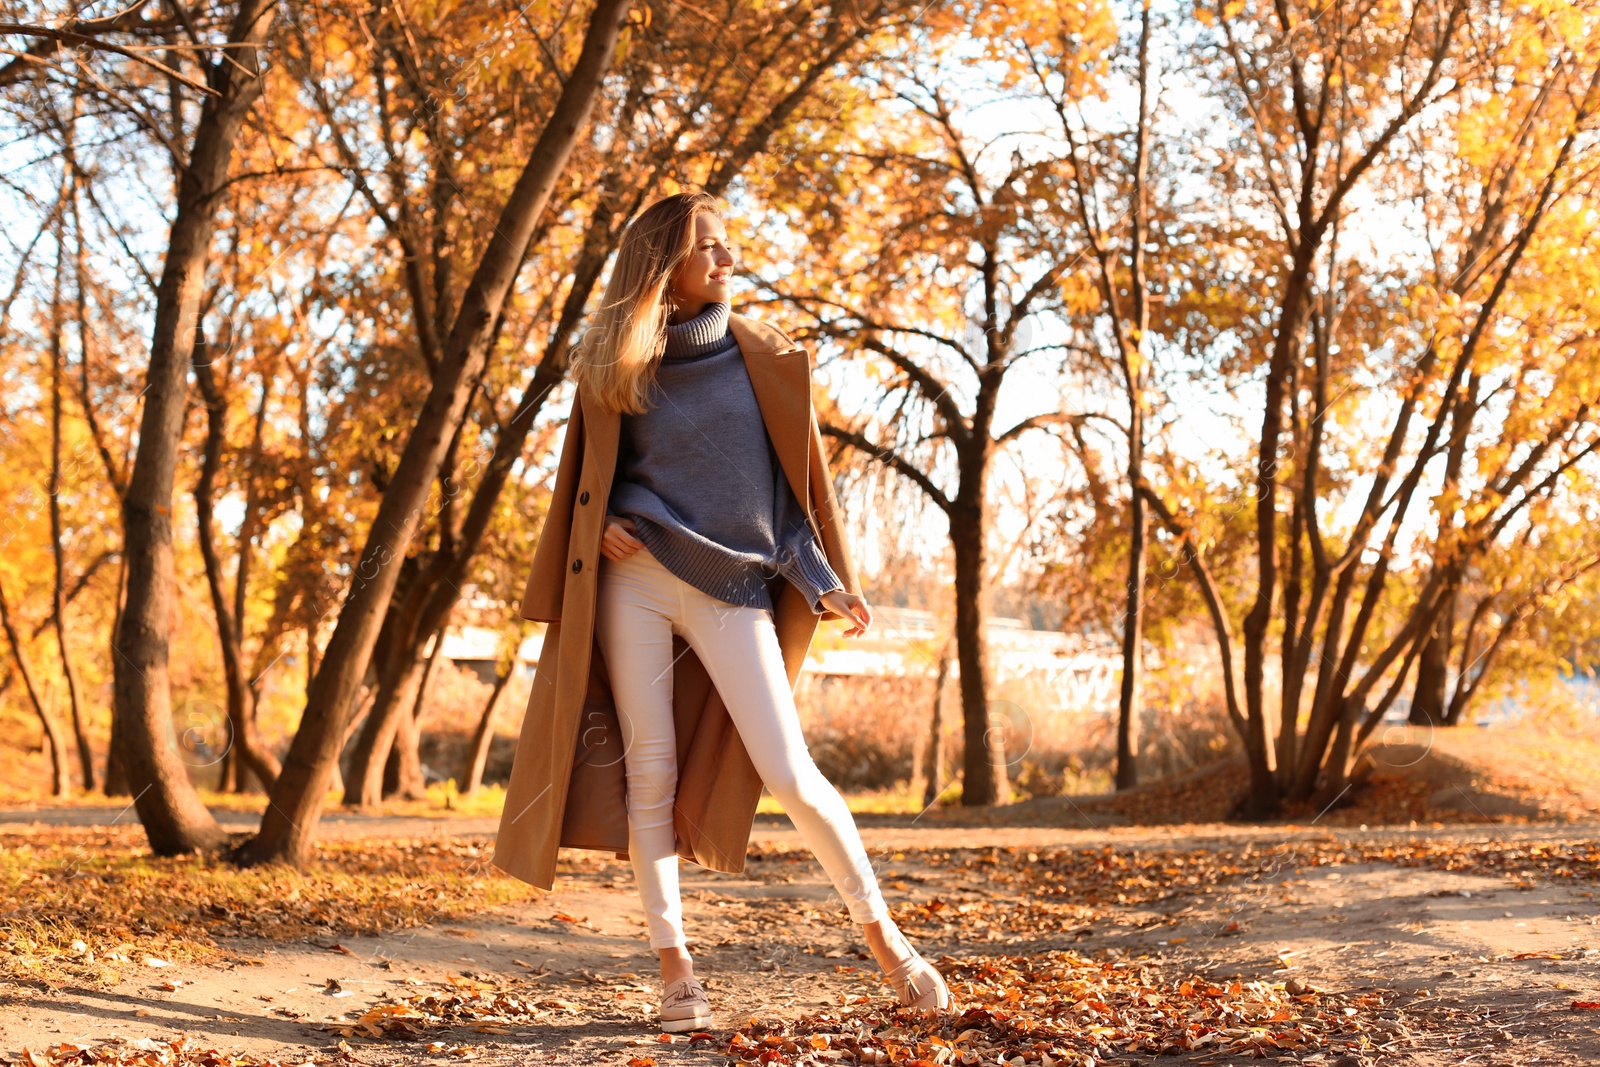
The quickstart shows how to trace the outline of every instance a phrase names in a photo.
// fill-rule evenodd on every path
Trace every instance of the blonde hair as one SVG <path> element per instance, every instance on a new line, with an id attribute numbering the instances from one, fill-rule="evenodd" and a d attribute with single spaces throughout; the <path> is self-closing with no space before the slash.
<path id="1" fill-rule="evenodd" d="M 571 358 L 570 375 L 576 386 L 588 390 L 607 411 L 636 414 L 648 409 L 648 390 L 666 341 L 666 328 L 671 314 L 670 285 L 675 270 L 693 253 L 696 218 L 703 213 L 719 214 L 717 198 L 701 190 L 668 195 L 654 201 L 628 224 L 622 236 L 617 257 L 598 308 Z"/>

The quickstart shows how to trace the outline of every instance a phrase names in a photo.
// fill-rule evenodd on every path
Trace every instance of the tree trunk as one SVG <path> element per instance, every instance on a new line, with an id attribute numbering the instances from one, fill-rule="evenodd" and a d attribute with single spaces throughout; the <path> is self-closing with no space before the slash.
<path id="1" fill-rule="evenodd" d="M 251 472 L 247 479 L 245 507 L 238 538 L 232 615 L 235 621 L 235 643 L 241 668 L 244 663 L 244 621 L 247 617 L 247 606 L 256 530 L 261 516 L 258 482 L 254 472 L 260 469 L 269 400 L 271 396 L 271 379 L 264 376 L 258 401 L 249 459 Z M 277 758 L 259 739 L 257 727 L 262 677 L 259 673 L 245 682 L 248 700 L 241 704 L 241 720 L 235 732 L 247 741 L 242 765 L 234 777 L 234 788 L 239 792 L 265 792 L 282 770 Z"/>
<path id="2" fill-rule="evenodd" d="M 1363 707 L 1360 701 L 1346 700 L 1341 710 L 1337 728 L 1324 765 L 1321 785 L 1317 792 L 1316 805 L 1325 811 L 1340 801 L 1349 790 L 1348 774 L 1356 744 L 1355 734 Z"/>
<path id="3" fill-rule="evenodd" d="M 927 752 L 929 739 L 925 734 L 921 736 L 914 735 L 912 739 L 911 766 L 908 780 L 909 792 L 914 796 L 925 792 L 927 783 L 926 766 Z"/>
<path id="4" fill-rule="evenodd" d="M 306 664 L 305 691 L 308 698 L 311 692 L 317 671 L 318 665 L 319 650 L 316 639 L 317 635 L 317 622 L 307 622 L 306 629 Z"/>
<path id="5" fill-rule="evenodd" d="M 72 791 L 64 733 L 41 701 L 30 669 L 26 661 L 22 644 L 10 612 L 3 588 L 0 588 L 0 623 L 3 627 L 30 702 L 43 728 L 46 748 L 51 760 L 52 796 L 67 797 Z"/>
<path id="6" fill-rule="evenodd" d="M 194 367 L 207 410 L 207 431 L 201 472 L 194 491 L 197 519 L 197 538 L 204 564 L 223 659 L 231 739 L 219 791 L 242 791 L 243 770 L 247 769 L 268 788 L 282 770 L 276 758 L 262 748 L 254 733 L 256 695 L 245 676 L 242 624 L 244 619 L 229 603 L 225 590 L 220 557 L 215 545 L 213 500 L 215 480 L 225 442 L 226 405 L 217 385 L 211 360 L 200 360 Z M 251 501 L 247 501 L 245 521 L 242 525 L 234 604 L 242 602 L 242 587 L 248 580 Z"/>
<path id="7" fill-rule="evenodd" d="M 243 119 L 263 88 L 259 52 L 277 8 L 267 0 L 242 0 L 228 38 L 235 46 L 212 66 L 210 80 L 219 95 L 206 98 L 186 166 L 180 172 L 177 208 L 157 297 L 138 448 L 122 507 L 127 567 L 127 599 L 115 636 L 114 713 L 121 721 L 122 761 L 153 852 L 171 855 L 222 845 L 228 838 L 198 798 L 170 736 L 172 732 L 168 654 L 173 592 L 172 506 L 175 470 L 186 408 L 188 367 L 199 333 L 199 305 L 218 207 Z"/>
<path id="8" fill-rule="evenodd" d="M 401 573 L 374 646 L 372 669 L 376 684 L 371 706 L 349 756 L 345 788 L 340 802 L 345 806 L 362 810 L 376 810 L 384 795 L 387 764 L 403 707 L 411 700 L 417 683 L 423 646 L 414 638 L 420 596 L 417 558 L 409 557 L 401 564 Z"/>
<path id="9" fill-rule="evenodd" d="M 58 655 L 68 692 L 71 721 L 84 791 L 95 790 L 94 755 L 87 735 L 76 672 L 70 656 L 65 627 L 65 566 L 60 496 L 62 489 L 61 439 L 64 348 L 63 343 L 64 315 L 62 305 L 62 279 L 65 272 L 64 229 L 63 223 L 57 227 L 57 261 L 51 309 L 51 464 L 48 485 L 48 493 L 53 569 L 52 605 Z M 71 178 L 63 181 L 63 202 L 71 193 Z"/>
<path id="10" fill-rule="evenodd" d="M 376 515 L 350 591 L 308 697 L 307 706 L 258 834 L 235 851 L 235 861 L 246 866 L 275 859 L 302 866 L 311 856 L 312 837 L 325 800 L 331 766 L 337 759 L 356 691 L 368 667 L 379 624 L 396 582 L 399 559 L 404 557 L 441 464 L 486 362 L 488 343 L 535 226 L 589 116 L 616 51 L 621 27 L 629 8 L 628 0 L 597 0 L 581 52 L 557 104 L 507 202 L 466 293 L 424 405 Z"/>
<path id="11" fill-rule="evenodd" d="M 1434 629 L 1426 640 L 1418 659 L 1416 682 L 1408 718 L 1411 724 L 1422 726 L 1445 725 L 1448 719 L 1447 690 L 1450 654 L 1453 642 L 1455 597 L 1453 589 L 1445 593 L 1446 603 Z"/>
<path id="12" fill-rule="evenodd" d="M 945 756 L 943 740 L 943 715 L 944 697 L 951 661 L 951 640 L 947 639 L 942 645 L 938 660 L 930 725 L 927 741 L 928 753 L 927 761 L 928 771 L 923 797 L 924 807 L 933 805 L 945 789 L 944 776 Z"/>
<path id="13" fill-rule="evenodd" d="M 486 701 L 474 732 L 469 762 L 463 777 L 464 787 L 459 791 L 464 795 L 472 795 L 480 788 L 493 737 L 493 723 L 498 704 L 516 667 L 515 649 L 510 661 L 504 670 L 497 673 L 492 690 Z"/>
<path id="14" fill-rule="evenodd" d="M 1280 795 L 1290 787 L 1296 759 L 1299 712 L 1303 696 L 1305 676 L 1300 667 L 1305 641 L 1314 633 L 1316 616 L 1320 610 L 1319 581 L 1322 577 L 1321 558 L 1312 550 L 1312 591 L 1302 616 L 1302 598 L 1305 594 L 1305 541 L 1314 545 L 1320 531 L 1308 530 L 1306 497 L 1314 495 L 1307 487 L 1315 485 L 1317 456 L 1316 414 L 1312 416 L 1313 426 L 1305 427 L 1300 414 L 1298 372 L 1292 373 L 1289 391 L 1291 436 L 1296 452 L 1307 457 L 1299 470 L 1301 485 L 1292 493 L 1289 529 L 1287 540 L 1288 564 L 1282 607 L 1283 630 L 1280 640 L 1280 655 L 1282 688 L 1274 750 L 1274 767 Z M 1314 395 L 1320 413 L 1326 356 L 1320 319 L 1313 317 L 1317 374 Z"/>
<path id="15" fill-rule="evenodd" d="M 357 727 L 361 724 L 363 717 L 368 711 L 374 695 L 371 690 L 364 690 L 359 698 L 360 704 L 357 713 L 346 727 L 330 772 L 329 789 L 342 794 L 346 792 L 345 778 L 340 763 L 340 757 Z"/>
<path id="16" fill-rule="evenodd" d="M 395 677 L 380 681 L 372 706 L 353 749 L 342 802 L 345 806 L 371 811 L 377 810 L 385 793 L 388 762 L 400 724 L 403 709 L 410 703 L 416 693 L 422 668 L 414 653 L 408 650 L 399 654 L 406 660 L 396 671 Z"/>
<path id="17" fill-rule="evenodd" d="M 122 745 L 118 718 L 113 704 L 109 735 L 106 770 L 103 785 L 104 796 L 111 797 L 129 796 L 128 780 L 121 756 Z M 126 553 L 119 555 L 117 591 L 114 607 L 108 651 L 114 655 L 126 585 Z"/>
<path id="18" fill-rule="evenodd" d="M 403 735 L 412 728 L 414 697 L 420 691 L 421 669 L 416 674 L 417 683 L 411 691 L 412 699 L 398 700 L 393 719 L 393 732 L 390 738 L 385 759 L 377 765 L 381 768 L 380 782 L 382 796 L 400 799 L 407 799 L 401 780 L 401 747 Z"/>
<path id="19" fill-rule="evenodd" d="M 1278 581 L 1277 480 L 1286 396 L 1293 355 L 1297 353 L 1310 290 L 1309 276 L 1316 243 L 1303 234 L 1301 248 L 1288 277 L 1266 381 L 1256 476 L 1257 591 L 1253 604 L 1243 623 L 1244 681 L 1247 729 L 1244 739 L 1250 774 L 1250 791 L 1246 800 L 1246 814 L 1259 819 L 1275 812 L 1281 795 L 1267 756 L 1267 730 L 1264 683 L 1268 633 L 1274 611 Z"/>
<path id="20" fill-rule="evenodd" d="M 1140 721 L 1142 710 L 1142 657 L 1147 545 L 1145 502 L 1138 488 L 1144 481 L 1144 383 L 1150 312 L 1145 266 L 1147 217 L 1146 182 L 1148 173 L 1150 4 L 1146 2 L 1142 11 L 1138 56 L 1139 105 L 1131 195 L 1129 252 L 1132 331 L 1123 328 L 1110 269 L 1103 269 L 1103 286 L 1115 320 L 1129 409 L 1128 440 L 1129 517 L 1130 539 L 1125 602 L 1115 784 L 1119 791 L 1137 786 Z"/>
<path id="21" fill-rule="evenodd" d="M 1413 700 L 1408 718 L 1413 725 L 1444 725 L 1451 720 L 1447 693 L 1450 655 L 1454 640 L 1455 618 L 1460 582 L 1452 581 L 1443 592 L 1444 602 L 1443 608 L 1421 651 Z M 1450 528 L 1460 511 L 1459 505 L 1446 514 L 1442 505 L 1443 501 L 1453 498 L 1458 487 L 1473 415 L 1476 411 L 1481 377 L 1469 371 L 1467 381 L 1451 418 L 1451 432 L 1441 486 L 1436 502 L 1435 513 L 1441 535 Z"/>
<path id="22" fill-rule="evenodd" d="M 973 478 L 976 485 L 969 489 L 966 477 L 962 485 L 980 504 L 958 504 L 951 512 L 950 523 L 955 562 L 956 619 L 955 628 L 964 734 L 962 806 L 1002 804 L 1010 800 L 1005 753 L 1004 726 L 995 723 L 988 702 L 985 585 L 987 562 L 984 516 L 982 504 L 983 478 Z"/>
<path id="23" fill-rule="evenodd" d="M 1142 709 L 1142 639 L 1145 609 L 1146 545 L 1147 526 L 1143 498 L 1136 488 L 1130 494 L 1129 507 L 1130 537 L 1122 647 L 1122 672 L 1119 699 L 1115 785 L 1118 790 L 1130 789 L 1138 785 L 1139 719 Z M 1142 427 L 1136 391 L 1130 431 L 1130 485 L 1137 486 L 1142 479 Z"/>
<path id="24" fill-rule="evenodd" d="M 102 791 L 107 798 L 131 796 L 128 786 L 127 776 L 122 763 L 120 732 L 116 717 L 113 713 L 110 726 L 105 774 L 102 780 Z"/>
<path id="25" fill-rule="evenodd" d="M 391 747 L 385 765 L 383 783 L 385 794 L 407 799 L 426 799 L 426 782 L 420 759 L 421 720 L 428 692 L 439 658 L 444 636 L 442 631 L 436 634 L 433 649 L 421 671 L 410 698 L 402 703 Z"/>

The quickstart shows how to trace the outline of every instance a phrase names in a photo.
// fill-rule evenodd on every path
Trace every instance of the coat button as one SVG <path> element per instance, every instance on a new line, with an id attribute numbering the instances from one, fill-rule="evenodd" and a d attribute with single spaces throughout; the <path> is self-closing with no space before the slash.
<path id="1" fill-rule="evenodd" d="M 589 499 L 589 491 L 584 491 L 580 494 L 579 501 L 580 504 L 587 504 Z"/>
<path id="2" fill-rule="evenodd" d="M 583 563 L 581 559 L 576 559 L 572 565 L 572 571 L 575 573 L 581 571 Z"/>

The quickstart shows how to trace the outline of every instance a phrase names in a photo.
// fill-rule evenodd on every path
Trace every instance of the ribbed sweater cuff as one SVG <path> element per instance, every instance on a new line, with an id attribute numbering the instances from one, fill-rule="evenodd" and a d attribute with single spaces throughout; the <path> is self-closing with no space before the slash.
<path id="1" fill-rule="evenodd" d="M 785 578 L 798 587 L 807 598 L 813 612 L 819 614 L 827 610 L 821 603 L 820 596 L 830 591 L 843 589 L 843 584 L 832 569 L 815 537 L 807 527 L 805 536 L 798 539 L 781 570 Z"/>

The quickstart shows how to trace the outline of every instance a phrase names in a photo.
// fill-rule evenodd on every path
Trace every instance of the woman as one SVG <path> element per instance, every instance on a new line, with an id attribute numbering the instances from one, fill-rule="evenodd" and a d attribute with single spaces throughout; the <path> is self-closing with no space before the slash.
<path id="1" fill-rule="evenodd" d="M 626 852 L 634 870 L 662 977 L 661 1028 L 673 1032 L 706 1027 L 713 1016 L 705 990 L 695 978 L 679 898 L 678 855 L 720 870 L 738 870 L 760 786 L 751 767 L 793 820 L 842 897 L 901 1003 L 920 1010 L 953 1010 L 953 999 L 942 977 L 894 927 L 846 802 L 813 764 L 800 729 L 792 688 L 819 615 L 851 620 L 847 637 L 866 633 L 873 618 L 846 555 L 810 403 L 809 361 L 785 334 L 729 311 L 732 256 L 713 196 L 695 191 L 660 198 L 629 224 L 598 313 L 571 361 L 585 428 L 576 446 L 570 424 L 557 489 L 522 609 L 525 617 L 549 617 L 569 626 L 588 603 L 580 548 L 564 542 L 545 549 L 546 537 L 578 538 L 588 490 L 566 503 L 576 486 L 606 487 L 592 591 L 593 660 L 570 633 L 557 636 L 563 673 L 590 673 L 584 715 L 614 712 L 621 742 L 610 749 L 605 721 L 577 734 L 578 757 L 569 772 L 562 758 L 566 733 L 525 722 L 494 863 L 548 889 L 558 824 L 561 844 L 608 848 L 591 824 L 606 798 L 600 775 L 621 760 L 626 794 Z M 564 724 L 536 683 L 529 709 Z M 724 711 L 737 736 L 702 742 Z M 535 832 L 516 825 L 527 812 Z"/>

